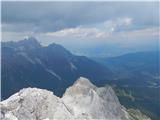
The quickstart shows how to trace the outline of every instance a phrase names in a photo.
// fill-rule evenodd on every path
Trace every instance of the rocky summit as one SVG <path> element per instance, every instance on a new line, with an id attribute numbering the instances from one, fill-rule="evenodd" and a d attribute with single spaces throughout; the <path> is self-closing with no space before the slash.
<path id="1" fill-rule="evenodd" d="M 54 93 L 43 89 L 33 88 L 26 88 L 21 90 L 17 93 L 13 95 L 6 100 L 5 100 L 0 103 L 1 111 L 1 120 L 64 120 L 68 119 L 75 120 L 75 119 L 82 120 L 101 119 L 106 120 L 133 120 L 126 111 L 124 107 L 120 104 L 118 99 L 113 90 L 110 86 L 101 87 L 99 88 L 92 84 L 88 79 L 81 77 L 72 85 L 72 86 L 68 88 L 62 97 L 60 98 L 54 95 Z"/>

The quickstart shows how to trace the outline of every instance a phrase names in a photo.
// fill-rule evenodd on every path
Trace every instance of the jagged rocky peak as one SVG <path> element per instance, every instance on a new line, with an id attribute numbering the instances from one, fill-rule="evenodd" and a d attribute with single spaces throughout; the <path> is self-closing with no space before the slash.
<path id="1" fill-rule="evenodd" d="M 37 41 L 35 37 L 29 36 L 31 37 L 27 36 L 29 37 L 24 38 L 24 40 L 35 42 Z"/>
<path id="2" fill-rule="evenodd" d="M 41 45 L 36 38 L 32 37 L 28 37 L 24 39 L 16 42 L 11 41 L 9 42 L 3 42 L 2 44 L 2 48 L 5 47 L 14 49 L 16 51 L 26 51 L 36 49 L 42 47 Z"/>
<path id="3" fill-rule="evenodd" d="M 52 43 L 48 45 L 47 48 L 60 50 L 66 50 L 63 46 L 55 43 Z"/>
<path id="4" fill-rule="evenodd" d="M 71 109 L 75 110 L 77 115 L 80 115 L 84 113 L 89 116 L 91 116 L 92 119 L 97 119 L 120 120 L 129 120 L 131 119 L 128 114 L 125 110 L 123 106 L 121 106 L 118 99 L 113 90 L 110 86 L 102 87 L 99 88 L 92 84 L 88 79 L 81 77 L 74 83 L 74 85 L 68 88 L 62 98 L 65 104 L 67 104 Z"/>
<path id="5" fill-rule="evenodd" d="M 23 47 L 27 49 L 33 49 L 41 47 L 40 43 L 38 42 L 36 38 L 32 37 L 29 37 L 25 38 L 25 39 L 18 42 L 18 46 L 21 47 Z"/>
<path id="6" fill-rule="evenodd" d="M 58 52 L 59 55 L 68 56 L 72 56 L 72 54 L 66 49 L 61 45 L 55 43 L 51 43 L 53 44 L 50 44 L 47 46 L 46 47 L 48 50 L 54 52 L 52 53 L 56 52 L 56 55 Z"/>
<path id="7" fill-rule="evenodd" d="M 104 87 L 98 88 L 94 85 L 87 79 L 82 77 L 80 77 L 74 84 L 74 85 L 68 88 L 61 99 L 53 94 L 53 93 L 46 90 L 34 88 L 29 88 L 23 89 L 6 100 L 1 102 L 0 104 L 1 110 L 1 120 L 48 120 L 59 119 L 63 120 L 68 119 L 83 119 L 83 120 L 87 119 L 89 120 L 94 119 L 115 120 L 132 120 L 132 119 L 128 114 L 124 108 L 120 104 L 114 92 L 111 87 Z"/>

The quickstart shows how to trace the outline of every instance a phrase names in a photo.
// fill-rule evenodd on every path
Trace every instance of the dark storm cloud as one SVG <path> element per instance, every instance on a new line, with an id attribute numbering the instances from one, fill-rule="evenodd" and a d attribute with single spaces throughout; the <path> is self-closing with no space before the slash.
<path id="1" fill-rule="evenodd" d="M 151 26 L 149 27 L 154 27 L 158 25 L 158 3 L 154 2 L 2 2 L 2 31 L 17 31 L 15 32 L 23 31 L 42 32 L 55 31 L 60 30 L 66 28 L 71 28 L 83 25 L 86 25 L 97 24 L 111 19 L 123 17 L 130 17 L 134 19 L 134 24 L 135 24 L 134 28 L 146 27 Z"/>

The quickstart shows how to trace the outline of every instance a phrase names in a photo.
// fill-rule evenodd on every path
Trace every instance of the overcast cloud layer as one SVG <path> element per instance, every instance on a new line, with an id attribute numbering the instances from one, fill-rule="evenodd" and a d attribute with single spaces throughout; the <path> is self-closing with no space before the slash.
<path id="1" fill-rule="evenodd" d="M 33 36 L 37 38 L 44 44 L 48 44 L 54 42 L 60 43 L 69 49 L 75 52 L 85 52 L 90 50 L 97 49 L 97 47 L 101 48 L 101 54 L 111 54 L 114 50 L 110 50 L 110 46 L 111 46 L 118 51 L 128 52 L 136 50 L 138 51 L 145 50 L 157 50 L 159 43 L 158 39 L 159 39 L 159 2 L 2 2 L 2 41 L 18 40 L 22 39 L 27 36 Z M 79 46 L 80 48 L 78 49 L 74 46 Z M 79 50 L 83 49 L 84 51 Z"/>

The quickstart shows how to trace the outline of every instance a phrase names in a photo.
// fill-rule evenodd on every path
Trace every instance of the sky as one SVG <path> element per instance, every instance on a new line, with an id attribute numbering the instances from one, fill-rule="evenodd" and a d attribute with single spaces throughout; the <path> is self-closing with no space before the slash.
<path id="1" fill-rule="evenodd" d="M 2 13 L 1 17 L 2 27 L 2 41 L 18 41 L 30 36 L 34 37 L 44 45 L 47 45 L 54 42 L 62 45 L 74 53 L 79 54 L 90 56 L 114 56 L 130 52 L 143 51 L 154 50 L 158 50 L 160 30 L 159 25 L 159 2 L 117 2 L 112 2 L 2 2 Z"/>

